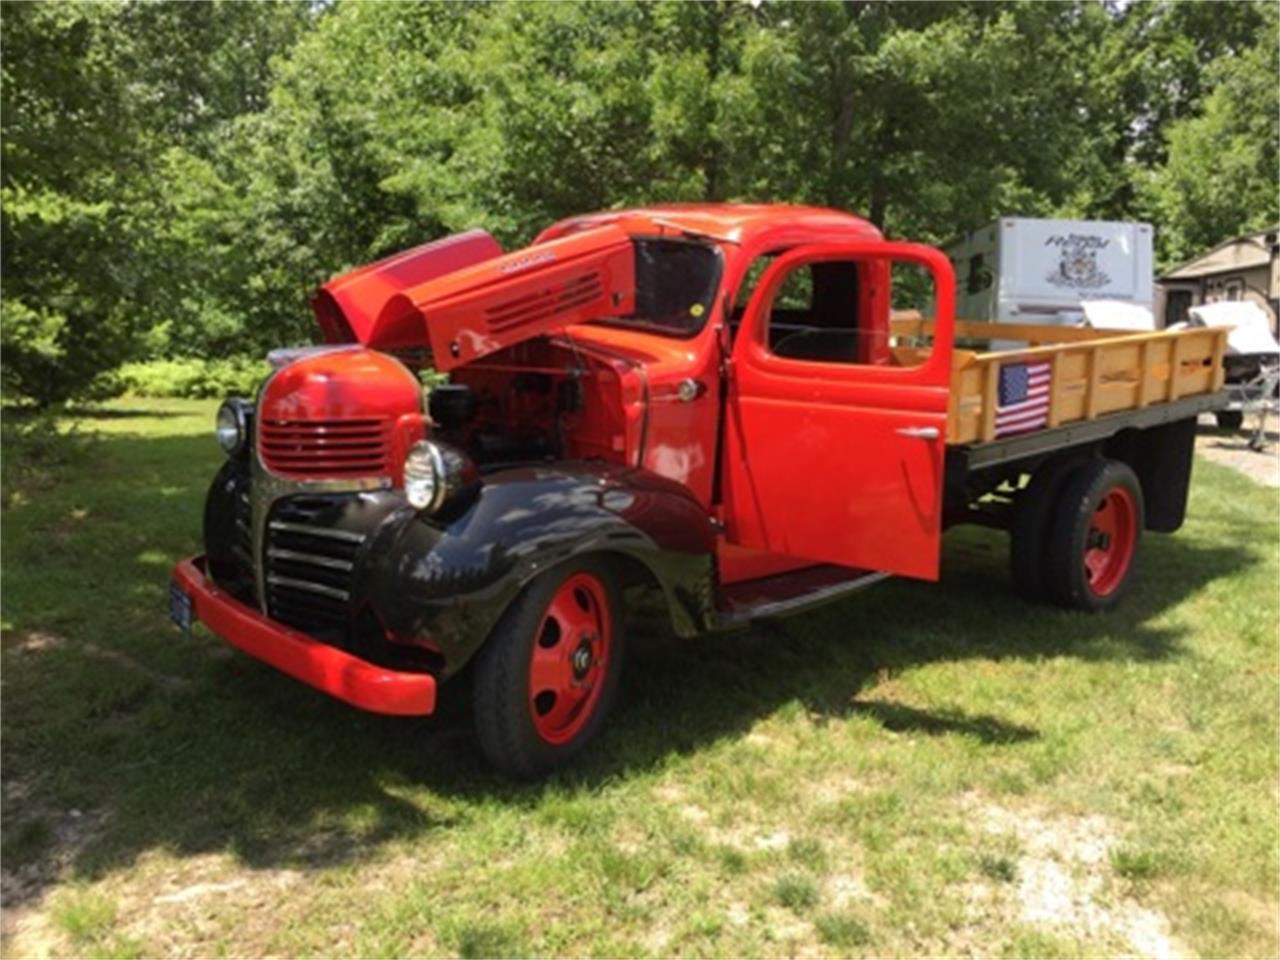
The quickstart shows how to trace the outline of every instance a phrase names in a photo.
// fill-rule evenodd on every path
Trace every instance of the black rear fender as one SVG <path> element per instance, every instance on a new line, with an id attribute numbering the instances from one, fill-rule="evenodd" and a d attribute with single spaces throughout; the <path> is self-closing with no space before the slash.
<path id="1" fill-rule="evenodd" d="M 1163 533 L 1173 532 L 1180 528 L 1185 518 L 1194 454 L 1196 419 L 1194 417 L 1140 430 L 1123 430 L 1105 442 L 1103 450 L 1105 456 L 1126 463 L 1137 475 L 1141 483 L 1146 512 L 1146 529 Z"/>

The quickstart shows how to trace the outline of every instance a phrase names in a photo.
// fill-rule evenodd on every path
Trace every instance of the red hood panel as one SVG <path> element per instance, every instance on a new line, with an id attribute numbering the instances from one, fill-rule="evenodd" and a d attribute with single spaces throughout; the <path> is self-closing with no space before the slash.
<path id="1" fill-rule="evenodd" d="M 420 326 L 415 321 L 407 325 L 383 322 L 384 310 L 391 298 L 407 289 L 461 269 L 501 256 L 501 247 L 487 231 L 476 229 L 424 244 L 361 267 L 328 281 L 312 296 L 312 307 L 327 342 L 338 343 L 356 341 L 367 346 L 386 348 L 423 346 Z"/>
<path id="2" fill-rule="evenodd" d="M 318 318 L 329 339 L 353 339 L 377 349 L 429 346 L 436 370 L 447 371 L 462 364 L 555 329 L 602 316 L 626 316 L 634 311 L 634 252 L 629 235 L 616 226 L 601 226 L 500 256 L 480 256 L 491 249 L 477 236 L 464 234 L 405 253 L 408 266 L 393 258 L 341 277 L 322 288 L 315 299 Z M 335 325 L 334 308 L 348 325 L 350 334 Z M 437 270 L 450 259 L 454 266 Z"/>
<path id="3" fill-rule="evenodd" d="M 534 246 L 434 280 L 407 291 L 402 300 L 421 316 L 438 371 L 445 371 L 514 344 L 569 325 L 604 316 L 626 316 L 634 311 L 634 251 L 629 235 L 615 226 L 605 226 Z"/>

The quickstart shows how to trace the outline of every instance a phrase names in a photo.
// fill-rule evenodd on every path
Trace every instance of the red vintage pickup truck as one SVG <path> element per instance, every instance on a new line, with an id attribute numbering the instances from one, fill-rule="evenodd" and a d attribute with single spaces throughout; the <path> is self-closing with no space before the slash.
<path id="1" fill-rule="evenodd" d="M 244 651 L 351 705 L 386 714 L 432 714 L 439 685 L 474 660 L 474 717 L 482 750 L 501 772 L 536 778 L 567 761 L 598 732 L 617 690 L 624 652 L 623 588 L 644 583 L 661 593 L 679 637 L 783 615 L 850 593 L 891 575 L 936 580 L 943 529 L 967 521 L 1010 530 L 1013 581 L 1025 596 L 1091 612 L 1111 607 L 1129 587 L 1143 531 L 1175 531 L 1184 519 L 1196 414 L 1222 406 L 1222 331 L 1148 334 L 962 323 L 953 316 L 955 280 L 947 257 L 927 246 L 887 241 L 864 219 L 828 209 L 759 205 L 695 205 L 604 212 L 555 223 L 526 248 L 507 254 L 482 230 L 434 241 L 332 280 L 312 300 L 325 345 L 278 352 L 256 398 L 225 401 L 215 427 L 227 459 L 211 485 L 204 513 L 204 554 L 178 563 L 170 590 L 170 615 L 188 630 L 196 620 Z M 994 338 L 1022 345 L 996 353 L 981 346 Z M 448 374 L 426 392 L 423 376 Z"/>

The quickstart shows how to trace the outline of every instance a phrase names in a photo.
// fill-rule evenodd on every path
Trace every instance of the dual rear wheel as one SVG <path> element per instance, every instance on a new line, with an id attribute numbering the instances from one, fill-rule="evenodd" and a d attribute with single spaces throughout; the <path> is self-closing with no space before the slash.
<path id="1" fill-rule="evenodd" d="M 1053 602 L 1066 608 L 1097 612 L 1115 607 L 1130 586 L 1145 525 L 1144 501 L 1140 482 L 1130 467 L 1116 460 L 1088 459 L 1053 462 L 1039 469 L 1017 499 L 1011 533 L 1011 564 L 1014 583 L 1026 599 Z"/>

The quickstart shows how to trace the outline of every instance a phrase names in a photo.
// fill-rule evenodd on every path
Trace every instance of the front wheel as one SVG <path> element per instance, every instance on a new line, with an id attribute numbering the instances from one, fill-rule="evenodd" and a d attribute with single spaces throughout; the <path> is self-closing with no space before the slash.
<path id="1" fill-rule="evenodd" d="M 1117 461 L 1099 460 L 1089 462 L 1074 473 L 1061 492 L 1048 543 L 1047 559 L 1047 585 L 1059 606 L 1094 612 L 1114 608 L 1131 582 L 1145 524 L 1145 509 L 1141 484 L 1131 468 Z"/>
<path id="2" fill-rule="evenodd" d="M 568 562 L 537 577 L 520 594 L 503 615 L 476 659 L 474 711 L 479 742 L 487 758 L 500 772 L 515 779 L 534 780 L 569 762 L 599 731 L 614 699 L 622 664 L 623 643 L 621 591 L 606 561 L 589 557 Z"/>

